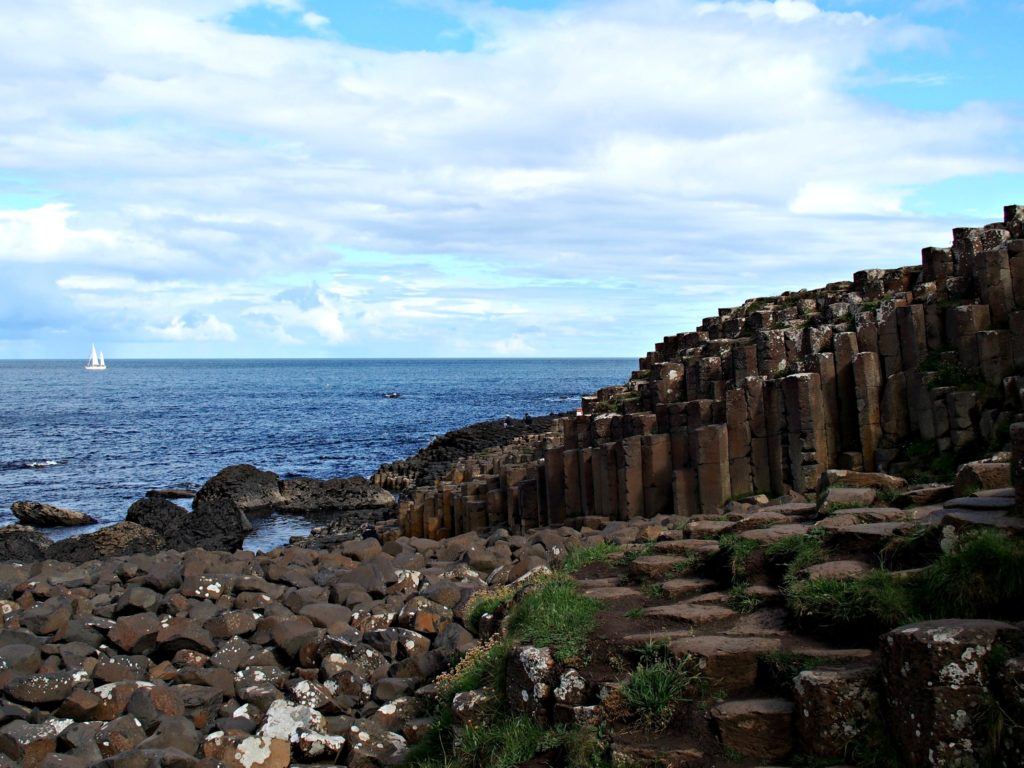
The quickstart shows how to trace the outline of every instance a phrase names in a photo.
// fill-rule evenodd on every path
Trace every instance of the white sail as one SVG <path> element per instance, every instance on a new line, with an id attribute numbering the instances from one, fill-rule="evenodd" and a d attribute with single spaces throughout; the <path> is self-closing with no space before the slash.
<path id="1" fill-rule="evenodd" d="M 101 371 L 106 369 L 104 357 L 102 353 L 98 354 L 94 343 L 91 349 L 91 355 L 88 363 L 86 364 L 85 369 L 91 371 Z"/>

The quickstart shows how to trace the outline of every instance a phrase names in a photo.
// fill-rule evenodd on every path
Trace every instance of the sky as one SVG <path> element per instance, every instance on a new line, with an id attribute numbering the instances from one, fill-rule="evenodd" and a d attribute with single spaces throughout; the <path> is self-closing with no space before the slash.
<path id="1" fill-rule="evenodd" d="M 84 358 L 94 341 L 109 359 L 199 357 L 640 357 L 658 341 L 746 299 L 848 278 L 858 269 L 918 263 L 921 246 L 949 244 L 949 228 L 1001 220 L 1003 204 L 1024 203 L 1024 91 L 1017 66 L 1024 2 L 797 0 L 131 0 L 0 0 L 0 358 Z"/>

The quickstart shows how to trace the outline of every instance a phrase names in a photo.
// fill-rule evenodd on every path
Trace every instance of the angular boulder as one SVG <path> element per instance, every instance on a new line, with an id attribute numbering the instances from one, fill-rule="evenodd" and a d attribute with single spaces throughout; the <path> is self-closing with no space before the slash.
<path id="1" fill-rule="evenodd" d="M 28 526 L 14 524 L 0 527 L 0 558 L 5 562 L 29 562 L 44 559 L 46 552 L 52 543 L 47 537 Z"/>
<path id="2" fill-rule="evenodd" d="M 974 765 L 978 746 L 986 743 L 986 715 L 991 699 L 988 660 L 995 645 L 1017 650 L 1024 641 L 1024 629 L 998 621 L 946 619 L 905 625 L 884 635 L 882 646 L 883 696 L 889 712 L 899 715 L 888 718 L 888 726 L 908 766 Z"/>
<path id="3" fill-rule="evenodd" d="M 77 526 L 93 524 L 98 522 L 94 517 L 79 511 L 63 508 L 43 503 L 22 500 L 14 502 L 11 506 L 11 510 L 15 517 L 23 524 L 41 527 L 54 527 Z"/>
<path id="4" fill-rule="evenodd" d="M 75 563 L 82 563 L 107 557 L 135 554 L 153 554 L 167 547 L 164 538 L 154 530 L 134 523 L 125 521 L 101 529 L 93 533 L 71 537 L 52 544 L 46 552 L 46 558 Z"/>

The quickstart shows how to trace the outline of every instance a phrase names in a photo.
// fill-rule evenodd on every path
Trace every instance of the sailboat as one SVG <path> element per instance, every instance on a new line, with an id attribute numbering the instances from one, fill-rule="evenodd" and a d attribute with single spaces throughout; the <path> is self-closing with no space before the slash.
<path id="1" fill-rule="evenodd" d="M 98 354 L 94 343 L 92 346 L 90 359 L 84 368 L 89 371 L 99 371 L 107 369 L 102 351 Z"/>

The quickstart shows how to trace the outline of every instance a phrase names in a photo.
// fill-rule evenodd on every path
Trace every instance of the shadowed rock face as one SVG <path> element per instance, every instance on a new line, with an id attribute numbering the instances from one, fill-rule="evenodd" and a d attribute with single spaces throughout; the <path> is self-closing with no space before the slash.
<path id="1" fill-rule="evenodd" d="M 51 542 L 47 537 L 30 527 L 21 525 L 9 525 L 0 528 L 0 561 L 30 562 L 42 559 Z"/>
<path id="2" fill-rule="evenodd" d="M 46 551 L 46 557 L 73 563 L 83 563 L 88 561 L 107 557 L 143 553 L 155 553 L 167 547 L 166 542 L 162 535 L 152 529 L 126 521 L 101 529 L 96 532 L 68 538 L 52 544 Z"/>
<path id="3" fill-rule="evenodd" d="M 23 524 L 41 527 L 57 527 L 86 525 L 96 523 L 96 519 L 85 513 L 75 510 L 66 509 L 47 504 L 29 501 L 16 501 L 11 506 L 12 513 Z"/>

